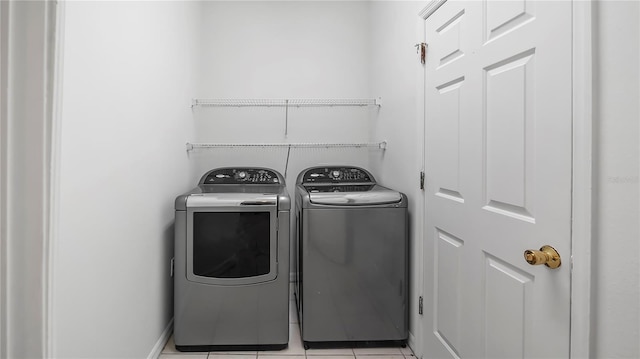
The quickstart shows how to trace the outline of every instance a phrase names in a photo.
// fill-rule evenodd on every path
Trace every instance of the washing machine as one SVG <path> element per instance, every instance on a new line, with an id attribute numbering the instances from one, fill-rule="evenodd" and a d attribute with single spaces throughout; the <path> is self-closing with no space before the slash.
<path id="1" fill-rule="evenodd" d="M 404 194 L 379 185 L 368 171 L 359 167 L 343 166 L 323 166 L 309 168 L 300 173 L 297 179 L 295 194 L 296 248 L 296 276 L 294 289 L 303 344 L 307 348 L 312 347 L 405 346 L 408 336 L 408 233 L 407 198 Z"/>
<path id="2" fill-rule="evenodd" d="M 289 272 L 290 214 L 291 200 L 286 190 L 284 177 L 275 170 L 264 168 L 217 168 L 204 174 L 195 189 L 176 198 L 175 207 L 174 339 L 176 348 L 180 351 L 257 350 L 282 349 L 288 346 L 289 312 Z"/>

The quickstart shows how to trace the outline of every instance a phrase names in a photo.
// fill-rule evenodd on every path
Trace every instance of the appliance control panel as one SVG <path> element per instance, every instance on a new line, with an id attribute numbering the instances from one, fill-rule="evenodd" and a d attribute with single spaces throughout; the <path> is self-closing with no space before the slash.
<path id="1" fill-rule="evenodd" d="M 301 182 L 304 184 L 321 184 L 344 183 L 373 183 L 374 181 L 373 177 L 366 170 L 356 167 L 315 167 L 317 168 L 312 168 L 306 171 L 302 177 Z"/>
<path id="2" fill-rule="evenodd" d="M 274 171 L 268 169 L 258 168 L 219 168 L 207 172 L 201 179 L 200 184 L 257 184 L 261 185 L 270 184 L 281 184 L 281 177 Z"/>

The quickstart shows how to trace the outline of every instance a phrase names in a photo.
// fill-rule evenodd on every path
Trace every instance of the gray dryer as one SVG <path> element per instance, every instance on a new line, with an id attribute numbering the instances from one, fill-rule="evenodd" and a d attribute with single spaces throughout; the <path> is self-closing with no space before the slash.
<path id="1" fill-rule="evenodd" d="M 289 313 L 289 248 L 290 198 L 286 190 L 284 178 L 276 171 L 264 168 L 219 168 L 207 172 L 201 179 L 197 187 L 175 200 L 175 267 L 174 290 L 174 337 L 176 348 L 181 351 L 239 350 L 256 349 L 282 349 L 288 345 Z"/>

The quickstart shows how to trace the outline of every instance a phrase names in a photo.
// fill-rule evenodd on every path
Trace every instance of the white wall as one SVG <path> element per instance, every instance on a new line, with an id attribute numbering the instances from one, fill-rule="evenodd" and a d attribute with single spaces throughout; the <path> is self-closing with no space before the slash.
<path id="1" fill-rule="evenodd" d="M 313 1 L 216 1 L 203 3 L 200 53 L 201 67 L 198 73 L 198 89 L 194 96 L 200 98 L 265 99 L 330 98 L 370 98 L 369 17 L 369 2 Z M 218 143 L 344 143 L 378 141 L 369 138 L 370 116 L 375 108 L 316 107 L 308 108 L 290 108 L 288 112 L 288 132 L 285 137 L 285 109 L 281 107 L 221 108 L 208 108 L 194 109 L 194 122 L 197 129 L 193 142 Z M 194 182 L 207 170 L 220 166 L 259 165 L 273 168 L 284 174 L 287 157 L 287 149 L 236 148 L 198 151 L 189 155 L 195 169 Z M 368 167 L 368 149 L 291 149 L 287 177 L 289 191 L 293 195 L 296 176 L 304 168 L 319 164 L 350 164 Z"/>
<path id="2" fill-rule="evenodd" d="M 374 1 L 371 6 L 370 40 L 371 44 L 370 60 L 372 64 L 371 73 L 371 82 L 372 92 L 384 99 L 383 105 L 372 121 L 372 138 L 386 139 L 389 143 L 387 150 L 382 154 L 372 154 L 371 167 L 379 174 L 377 179 L 385 185 L 405 193 L 409 198 L 410 230 L 410 343 L 416 355 L 421 353 L 421 324 L 418 312 L 418 297 L 422 295 L 422 240 L 421 223 L 423 203 L 423 196 L 419 186 L 419 174 L 422 162 L 423 119 L 421 110 L 417 108 L 418 87 L 423 83 L 422 77 L 424 73 L 414 45 L 423 41 L 418 13 L 427 3 L 411 1 Z"/>
<path id="3" fill-rule="evenodd" d="M 594 14 L 594 144 L 594 237 L 593 260 L 594 280 L 593 284 L 594 295 L 593 299 L 595 315 L 592 327 L 594 338 L 592 342 L 592 355 L 597 358 L 640 358 L 640 268 L 639 264 L 640 250 L 639 174 L 640 154 L 639 140 L 640 98 L 640 3 L 633 1 L 602 1 L 595 3 Z"/>
<path id="4" fill-rule="evenodd" d="M 55 357 L 138 357 L 147 355 L 171 316 L 171 286 L 167 264 L 172 252 L 173 197 L 193 186 L 204 171 L 218 166 L 263 165 L 285 172 L 286 150 L 243 149 L 194 151 L 185 156 L 184 142 L 370 142 L 371 115 L 378 108 L 290 108 L 288 134 L 284 134 L 283 108 L 187 108 L 191 98 L 370 98 L 369 3 L 365 2 L 211 2 L 203 3 L 151 2 L 66 2 L 65 25 L 63 103 L 59 175 L 58 234 L 55 244 L 53 313 L 54 353 Z M 296 174 L 305 167 L 321 163 L 346 163 L 368 167 L 370 150 L 336 149 L 300 149 L 291 151 L 287 179 L 292 194 Z M 105 338 L 116 345 L 104 347 Z"/>
<path id="5" fill-rule="evenodd" d="M 193 185 L 187 175 L 190 171 L 184 144 L 193 134 L 189 103 L 195 86 L 199 4 L 195 2 L 66 2 L 61 127 L 59 157 L 58 230 L 54 241 L 55 251 L 53 273 L 53 356 L 60 358 L 142 358 L 148 356 L 172 318 L 172 281 L 168 262 L 173 254 L 173 206 L 175 197 Z"/>

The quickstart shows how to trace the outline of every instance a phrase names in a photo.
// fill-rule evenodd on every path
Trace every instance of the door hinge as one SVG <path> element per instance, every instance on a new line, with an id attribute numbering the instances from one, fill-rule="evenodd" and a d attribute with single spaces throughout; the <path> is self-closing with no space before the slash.
<path id="1" fill-rule="evenodd" d="M 423 314 L 423 297 L 421 296 L 419 296 L 418 307 L 418 314 L 421 315 Z"/>
<path id="2" fill-rule="evenodd" d="M 425 173 L 426 172 L 422 171 L 420 173 L 420 189 L 423 190 L 425 189 Z"/>
<path id="3" fill-rule="evenodd" d="M 416 48 L 417 52 L 420 56 L 420 60 L 421 64 L 425 64 L 426 62 L 426 49 L 428 45 L 425 43 L 424 42 L 414 45 Z"/>

